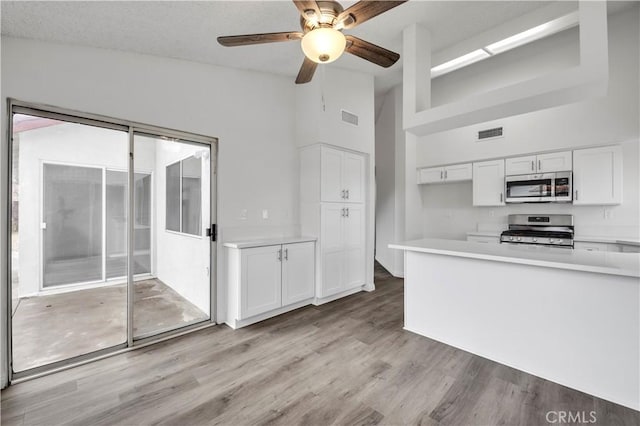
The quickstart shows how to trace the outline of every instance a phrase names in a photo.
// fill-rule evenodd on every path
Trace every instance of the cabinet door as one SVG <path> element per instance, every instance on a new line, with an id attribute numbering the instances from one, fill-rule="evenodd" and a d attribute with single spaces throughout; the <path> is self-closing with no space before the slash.
<path id="1" fill-rule="evenodd" d="M 343 289 L 343 231 L 345 208 L 345 204 L 323 203 L 321 209 L 321 224 L 320 253 L 322 268 L 321 281 L 318 287 L 319 297 L 326 297 L 339 292 Z"/>
<path id="2" fill-rule="evenodd" d="M 541 173 L 551 172 L 572 171 L 572 151 L 566 151 L 564 152 L 560 152 L 537 155 L 537 172 Z"/>
<path id="3" fill-rule="evenodd" d="M 360 286 L 365 284 L 365 213 L 362 205 L 346 205 L 346 215 L 343 220 L 344 254 L 344 286 L 345 290 Z"/>
<path id="4" fill-rule="evenodd" d="M 344 153 L 343 170 L 343 188 L 347 191 L 345 201 L 359 203 L 364 202 L 365 194 L 364 195 L 365 169 L 365 159 L 362 155 L 346 152 Z"/>
<path id="5" fill-rule="evenodd" d="M 423 168 L 418 170 L 418 184 L 439 183 L 443 181 L 444 177 L 444 169 L 441 167 L 436 167 L 434 168 Z"/>
<path id="6" fill-rule="evenodd" d="M 577 150 L 573 152 L 573 180 L 574 192 L 573 205 L 606 205 L 622 203 L 622 154 L 620 146 L 605 147 Z"/>
<path id="7" fill-rule="evenodd" d="M 485 162 L 473 163 L 473 206 L 504 206 L 504 190 L 505 160 L 494 160 Z"/>
<path id="8" fill-rule="evenodd" d="M 537 168 L 536 159 L 537 159 L 535 155 L 530 156 L 511 158 L 507 158 L 505 161 L 505 165 L 506 175 L 510 175 L 529 174 L 536 173 Z"/>
<path id="9" fill-rule="evenodd" d="M 471 163 L 461 164 L 444 167 L 444 177 L 446 182 L 464 181 L 472 179 L 472 165 Z"/>
<path id="10" fill-rule="evenodd" d="M 329 202 L 344 202 L 343 193 L 345 189 L 343 185 L 343 162 L 344 152 L 330 148 L 322 147 L 321 150 L 321 200 Z"/>
<path id="11" fill-rule="evenodd" d="M 282 305 L 284 306 L 313 297 L 315 293 L 315 242 L 305 242 L 301 243 L 287 244 L 282 246 L 283 251 L 282 272 Z"/>
<path id="12" fill-rule="evenodd" d="M 240 319 L 245 319 L 281 307 L 281 264 L 280 255 L 281 245 L 243 249 L 241 256 L 241 286 Z"/>

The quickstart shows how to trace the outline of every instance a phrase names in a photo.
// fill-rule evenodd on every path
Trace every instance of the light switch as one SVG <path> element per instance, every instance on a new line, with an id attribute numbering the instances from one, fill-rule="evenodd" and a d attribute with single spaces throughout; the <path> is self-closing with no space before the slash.
<path id="1" fill-rule="evenodd" d="M 269 211 L 267 209 L 263 209 L 262 212 L 262 219 L 264 220 L 268 220 L 269 218 Z"/>

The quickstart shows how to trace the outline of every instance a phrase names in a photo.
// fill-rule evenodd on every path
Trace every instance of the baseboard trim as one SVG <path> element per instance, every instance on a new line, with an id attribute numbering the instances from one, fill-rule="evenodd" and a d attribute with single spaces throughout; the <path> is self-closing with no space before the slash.
<path id="1" fill-rule="evenodd" d="M 235 319 L 230 319 L 224 322 L 232 328 L 235 329 L 241 328 L 282 314 L 314 303 L 315 298 L 305 299 L 305 300 L 270 311 L 262 314 L 256 315 L 252 317 L 241 320 Z"/>

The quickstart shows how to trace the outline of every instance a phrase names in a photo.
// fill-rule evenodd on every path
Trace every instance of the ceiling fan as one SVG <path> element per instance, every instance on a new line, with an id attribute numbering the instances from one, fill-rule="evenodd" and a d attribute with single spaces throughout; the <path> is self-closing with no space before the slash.
<path id="1" fill-rule="evenodd" d="M 218 37 L 217 40 L 221 45 L 229 47 L 297 40 L 301 40 L 301 45 L 305 57 L 296 79 L 296 84 L 302 84 L 311 81 L 318 64 L 333 62 L 345 51 L 383 67 L 390 67 L 400 58 L 399 54 L 376 45 L 351 35 L 343 35 L 342 30 L 352 28 L 407 1 L 383 1 L 361 0 L 345 10 L 336 0 L 292 0 L 301 14 L 300 24 L 302 31 L 225 36 Z"/>

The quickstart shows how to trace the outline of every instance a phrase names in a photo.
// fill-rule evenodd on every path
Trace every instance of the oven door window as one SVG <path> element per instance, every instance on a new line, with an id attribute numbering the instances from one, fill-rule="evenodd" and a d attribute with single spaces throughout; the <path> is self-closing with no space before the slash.
<path id="1" fill-rule="evenodd" d="M 552 179 L 535 179 L 537 180 L 514 181 L 506 183 L 507 198 L 529 198 L 552 197 Z"/>

